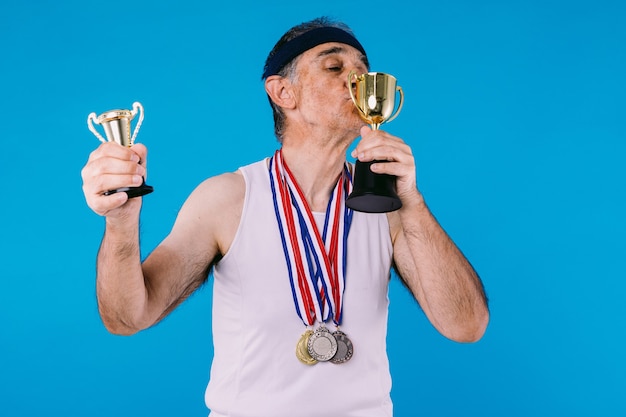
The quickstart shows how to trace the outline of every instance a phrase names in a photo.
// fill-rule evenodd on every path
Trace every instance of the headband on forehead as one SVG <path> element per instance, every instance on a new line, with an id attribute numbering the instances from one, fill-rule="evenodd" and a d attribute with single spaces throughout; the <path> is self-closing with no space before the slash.
<path id="1" fill-rule="evenodd" d="M 306 32 L 292 39 L 281 46 L 268 60 L 262 78 L 265 79 L 270 76 L 278 73 L 282 68 L 299 55 L 308 50 L 323 43 L 336 42 L 349 45 L 357 49 L 364 55 L 366 55 L 364 48 L 354 36 L 347 32 L 339 28 L 333 27 L 320 27 Z"/>

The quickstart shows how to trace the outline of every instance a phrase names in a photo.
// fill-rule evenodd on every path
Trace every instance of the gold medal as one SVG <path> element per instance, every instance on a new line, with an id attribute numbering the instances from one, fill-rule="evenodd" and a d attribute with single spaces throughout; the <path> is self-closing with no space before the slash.
<path id="1" fill-rule="evenodd" d="M 307 329 L 300 338 L 297 344 L 296 349 L 296 356 L 300 362 L 306 365 L 313 365 L 319 362 L 310 356 L 308 349 L 308 341 L 312 334 L 313 336 L 313 332 L 314 331 Z"/>

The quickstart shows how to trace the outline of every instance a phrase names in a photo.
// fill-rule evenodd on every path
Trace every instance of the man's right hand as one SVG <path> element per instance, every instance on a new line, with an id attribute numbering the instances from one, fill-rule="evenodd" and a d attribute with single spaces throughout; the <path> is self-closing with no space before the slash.
<path id="1" fill-rule="evenodd" d="M 147 148 L 141 144 L 136 144 L 128 148 L 112 142 L 105 142 L 91 153 L 87 162 L 81 172 L 83 183 L 83 191 L 88 205 L 94 212 L 111 220 L 117 218 L 121 219 L 138 216 L 141 205 L 141 198 L 129 199 L 125 192 L 120 192 L 109 195 L 104 195 L 105 192 L 123 187 L 140 186 L 146 174 L 145 166 L 147 154 Z"/>

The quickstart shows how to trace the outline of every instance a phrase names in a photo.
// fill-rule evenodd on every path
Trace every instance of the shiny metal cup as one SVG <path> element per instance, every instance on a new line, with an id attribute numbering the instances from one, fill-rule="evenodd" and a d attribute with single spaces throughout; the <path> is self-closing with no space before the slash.
<path id="1" fill-rule="evenodd" d="M 396 78 L 388 74 L 377 72 L 373 72 L 357 75 L 355 71 L 351 71 L 348 77 L 348 85 L 352 100 L 357 109 L 362 120 L 369 124 L 373 130 L 379 129 L 380 125 L 396 118 L 402 108 L 404 98 L 402 88 L 398 86 Z M 347 197 L 346 205 L 353 210 L 370 213 L 382 213 L 394 211 L 402 207 L 402 203 L 397 194 L 395 187 L 396 177 L 390 175 L 373 173 L 370 168 L 371 164 L 379 161 L 362 162 L 357 160 L 355 164 L 355 170 L 353 178 L 353 192 Z M 399 101 L 396 109 L 396 93 L 399 93 Z"/>
<path id="2" fill-rule="evenodd" d="M 123 146 L 129 147 L 132 146 L 143 121 L 144 113 L 143 106 L 138 102 L 133 102 L 133 110 L 111 110 L 96 116 L 95 111 L 88 115 L 88 126 L 90 131 L 102 142 L 115 142 Z M 103 126 L 107 139 L 105 140 L 98 132 L 93 125 L 92 122 Z M 131 127 L 131 122 L 139 112 L 139 118 L 132 136 L 130 135 Z"/>
<path id="3" fill-rule="evenodd" d="M 143 106 L 138 102 L 134 102 L 132 106 L 132 110 L 111 110 L 103 113 L 97 116 L 95 112 L 90 113 L 87 120 L 88 128 L 101 142 L 114 142 L 122 146 L 129 147 L 133 145 L 144 118 L 144 113 Z M 126 192 L 130 198 L 141 196 L 152 192 L 154 188 L 144 183 L 138 187 L 124 187 L 119 189 L 107 191 L 103 194 L 108 195 L 120 192 Z M 93 123 L 101 125 L 105 131 L 106 139 L 95 129 Z M 139 117 L 132 135 L 131 134 L 131 122 L 137 115 L 139 113 Z"/>
<path id="4" fill-rule="evenodd" d="M 378 129 L 382 123 L 389 122 L 396 118 L 402 109 L 404 99 L 402 87 L 398 86 L 396 78 L 388 74 L 377 72 L 373 72 L 357 75 L 355 71 L 350 72 L 348 81 L 349 85 L 355 84 L 354 92 L 352 88 L 349 89 L 351 97 L 362 119 L 374 129 Z M 399 100 L 397 110 L 396 107 L 396 92 L 399 92 Z"/>

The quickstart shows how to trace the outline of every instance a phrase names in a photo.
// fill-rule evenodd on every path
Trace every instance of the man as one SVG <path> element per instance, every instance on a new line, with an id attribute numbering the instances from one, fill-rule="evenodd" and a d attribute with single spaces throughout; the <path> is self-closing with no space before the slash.
<path id="1" fill-rule="evenodd" d="M 273 157 L 204 181 L 185 202 L 169 235 L 141 264 L 139 245 L 139 216 L 142 198 L 128 199 L 125 193 L 103 195 L 108 190 L 141 184 L 147 150 L 139 143 L 129 149 L 107 142 L 92 153 L 82 172 L 87 203 L 95 212 L 106 217 L 106 230 L 98 256 L 97 269 L 98 304 L 104 324 L 112 333 L 129 335 L 156 324 L 202 284 L 214 268 L 213 332 L 214 357 L 205 399 L 212 416 L 391 416 L 389 367 L 386 353 L 387 293 L 392 265 L 415 297 L 429 320 L 445 336 L 458 342 L 473 342 L 482 337 L 490 317 L 480 279 L 428 210 L 416 184 L 414 159 L 408 146 L 399 138 L 363 125 L 349 96 L 348 73 L 353 70 L 360 74 L 369 71 L 365 50 L 345 25 L 321 18 L 294 27 L 280 39 L 267 59 L 263 79 L 274 113 L 276 135 L 283 146 Z M 344 198 L 350 187 L 351 166 L 346 164 L 346 150 L 360 134 L 361 139 L 352 155 L 362 161 L 386 161 L 372 164 L 371 171 L 397 176 L 396 186 L 403 208 L 389 214 L 367 214 L 345 209 Z"/>

